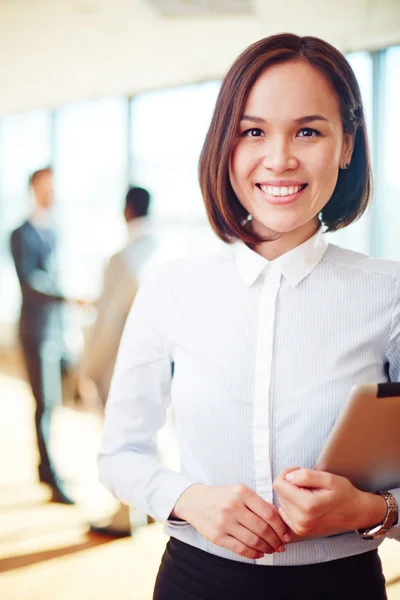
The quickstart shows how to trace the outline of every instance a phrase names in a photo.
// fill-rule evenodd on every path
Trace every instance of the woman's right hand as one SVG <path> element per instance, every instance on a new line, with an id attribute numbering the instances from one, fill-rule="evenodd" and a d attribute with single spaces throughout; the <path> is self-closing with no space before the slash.
<path id="1" fill-rule="evenodd" d="M 257 559 L 267 554 L 285 551 L 285 544 L 291 540 L 290 530 L 279 514 L 277 507 L 265 501 L 252 490 L 241 484 L 229 486 L 208 486 L 200 484 L 194 484 L 185 490 L 178 500 L 169 519 L 180 519 L 188 522 L 204 537 L 215 544 L 226 548 L 244 557 L 251 559 Z"/>

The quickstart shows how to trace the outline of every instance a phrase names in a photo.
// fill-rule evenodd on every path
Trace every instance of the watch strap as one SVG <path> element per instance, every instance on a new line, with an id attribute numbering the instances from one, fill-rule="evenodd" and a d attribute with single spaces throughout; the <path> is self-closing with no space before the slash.
<path id="1" fill-rule="evenodd" d="M 387 512 L 383 522 L 373 527 L 362 529 L 358 529 L 356 530 L 361 539 L 370 540 L 386 536 L 389 531 L 398 521 L 398 506 L 394 496 L 390 492 L 384 491 L 374 493 L 383 497 L 387 506 Z"/>

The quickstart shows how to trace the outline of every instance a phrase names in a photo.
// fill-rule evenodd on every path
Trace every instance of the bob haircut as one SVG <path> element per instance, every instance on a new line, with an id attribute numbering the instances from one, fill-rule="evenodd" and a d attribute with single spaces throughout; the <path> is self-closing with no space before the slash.
<path id="1" fill-rule="evenodd" d="M 355 133 L 354 147 L 350 167 L 346 170 L 340 169 L 336 186 L 332 195 L 318 217 L 328 231 L 335 231 L 348 225 L 360 217 L 368 206 L 372 195 L 372 177 L 367 137 L 360 91 L 354 74 L 343 54 L 323 40 L 313 37 L 302 37 L 286 33 L 268 37 L 251 45 L 236 59 L 223 80 L 209 129 L 206 136 L 199 163 L 199 181 L 209 220 L 214 230 L 222 240 L 229 243 L 238 240 L 251 244 L 267 241 L 250 231 L 246 225 L 248 214 L 239 201 L 232 188 L 229 177 L 229 163 L 232 150 L 238 134 L 240 120 L 251 88 L 263 72 L 271 66 L 293 61 L 305 61 L 324 75 L 336 92 L 339 102 L 344 133 Z"/>

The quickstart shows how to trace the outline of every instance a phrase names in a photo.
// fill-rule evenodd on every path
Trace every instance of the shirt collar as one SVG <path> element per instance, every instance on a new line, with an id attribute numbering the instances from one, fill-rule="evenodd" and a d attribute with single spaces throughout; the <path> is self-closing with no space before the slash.
<path id="1" fill-rule="evenodd" d="M 277 265 L 280 269 L 283 275 L 290 285 L 294 287 L 310 274 L 316 267 L 322 259 L 326 251 L 328 244 L 325 236 L 320 228 L 312 237 L 302 244 L 294 248 L 273 261 L 269 261 L 251 249 L 243 243 L 239 243 L 235 245 L 236 262 L 239 273 L 245 284 L 249 286 L 252 285 L 269 264 Z"/>
<path id="2" fill-rule="evenodd" d="M 37 210 L 32 213 L 28 220 L 33 227 L 38 230 L 48 229 L 52 228 L 53 224 L 52 215 L 51 211 L 47 209 L 42 209 L 38 208 Z"/>

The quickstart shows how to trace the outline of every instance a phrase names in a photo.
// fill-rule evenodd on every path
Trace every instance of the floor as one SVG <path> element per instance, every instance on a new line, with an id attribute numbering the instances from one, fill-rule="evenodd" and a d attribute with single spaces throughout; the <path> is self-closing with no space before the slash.
<path id="1" fill-rule="evenodd" d="M 68 491 L 78 499 L 78 506 L 71 507 L 49 502 L 49 489 L 37 482 L 35 473 L 36 455 L 32 426 L 33 402 L 27 385 L 16 363 L 0 356 L 0 492 L 0 599 L 6 600 L 151 600 L 154 581 L 166 540 L 161 525 L 155 524 L 139 529 L 132 538 L 113 540 L 89 533 L 87 522 L 110 513 L 116 502 L 97 481 L 96 464 L 96 452 L 101 430 L 101 418 L 97 413 L 79 410 L 71 405 L 60 408 L 56 415 L 54 425 L 54 452 L 61 470 L 68 481 Z M 388 600 L 400 600 L 400 544 L 388 539 L 380 549 L 388 585 Z"/>

